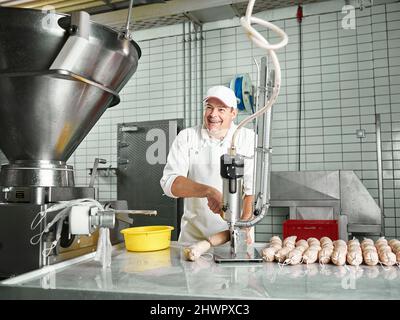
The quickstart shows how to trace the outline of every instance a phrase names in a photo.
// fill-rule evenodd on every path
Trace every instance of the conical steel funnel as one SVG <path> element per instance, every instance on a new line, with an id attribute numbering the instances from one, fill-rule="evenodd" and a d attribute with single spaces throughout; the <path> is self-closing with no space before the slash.
<path id="1" fill-rule="evenodd" d="M 12 163 L 18 160 L 30 161 L 45 160 L 65 162 L 71 155 L 107 108 L 120 102 L 118 93 L 136 70 L 141 51 L 137 44 L 133 41 L 125 38 L 112 29 L 89 21 L 87 38 L 82 38 L 75 32 L 80 29 L 71 22 L 71 17 L 63 14 L 46 13 L 36 10 L 20 9 L 0 7 L 0 147 L 8 159 Z"/>

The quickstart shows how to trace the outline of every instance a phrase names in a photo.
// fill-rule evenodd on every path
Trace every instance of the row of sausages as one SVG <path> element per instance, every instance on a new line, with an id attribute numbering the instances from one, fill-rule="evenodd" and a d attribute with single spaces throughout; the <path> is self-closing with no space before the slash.
<path id="1" fill-rule="evenodd" d="M 303 239 L 296 241 L 297 236 L 289 236 L 282 241 L 279 236 L 273 236 L 266 247 L 262 249 L 261 253 L 264 260 L 269 262 L 276 261 L 280 263 L 293 265 L 301 263 L 313 263 L 318 262 L 322 264 L 332 263 L 336 265 L 341 266 L 347 264 L 357 266 L 363 263 L 372 266 L 380 263 L 387 266 L 391 266 L 400 263 L 400 241 L 396 239 L 387 241 L 384 237 L 379 238 L 375 243 L 372 239 L 364 238 L 360 244 L 358 239 L 354 238 L 348 241 L 340 240 L 333 241 L 328 237 L 323 237 L 319 240 L 315 238 Z"/>

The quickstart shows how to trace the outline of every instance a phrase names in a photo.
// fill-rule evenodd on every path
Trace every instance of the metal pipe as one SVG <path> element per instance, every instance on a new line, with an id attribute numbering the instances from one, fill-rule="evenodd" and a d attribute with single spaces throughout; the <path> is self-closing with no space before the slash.
<path id="1" fill-rule="evenodd" d="M 39 259 L 38 263 L 39 267 L 42 267 L 48 265 L 48 257 L 42 254 L 40 254 L 38 259 Z M 44 232 L 45 226 L 49 223 L 47 215 L 44 215 L 44 218 L 40 224 L 40 233 Z M 46 241 L 39 241 L 39 252 L 45 252 L 43 251 L 47 249 Z M 40 212 L 44 212 L 48 207 L 49 205 L 47 204 L 41 205 Z"/>
<path id="2" fill-rule="evenodd" d="M 260 66 L 256 58 L 253 57 L 253 60 L 255 64 L 257 69 L 256 84 L 254 93 L 254 85 L 253 88 L 253 93 L 254 99 L 253 104 L 253 113 L 257 111 L 259 108 L 259 96 L 260 78 Z M 255 118 L 253 122 L 254 128 L 256 128 L 257 120 L 259 118 Z"/>
<path id="3" fill-rule="evenodd" d="M 89 183 L 89 187 L 94 187 L 94 183 L 96 178 L 98 166 L 99 163 L 104 164 L 108 161 L 104 160 L 106 159 L 96 158 L 95 159 L 93 167 L 91 174 L 91 178 Z"/>
<path id="4" fill-rule="evenodd" d="M 195 100 L 194 98 L 195 106 L 195 111 L 197 111 L 198 105 L 198 28 L 197 24 L 194 24 L 194 34 L 195 38 L 194 49 L 195 52 L 194 57 L 194 62 L 195 70 L 194 68 L 195 84 Z M 196 125 L 199 124 L 198 113 L 199 112 L 195 112 L 196 116 Z"/>
<path id="5" fill-rule="evenodd" d="M 264 146 L 265 135 L 263 133 L 264 124 L 265 118 L 265 114 L 257 118 L 257 130 L 255 156 L 255 164 L 254 166 L 257 173 L 254 185 L 255 187 L 255 194 L 257 197 L 256 201 L 261 192 L 263 183 L 264 183 L 264 178 L 262 174 L 258 174 L 258 172 L 264 172 L 263 154 L 262 153 Z M 260 79 L 259 96 L 258 101 L 263 107 L 265 104 L 267 94 L 266 90 L 267 80 L 267 66 L 266 59 L 264 56 L 261 60 L 260 73 Z"/>
<path id="6" fill-rule="evenodd" d="M 256 88 L 254 96 L 254 112 L 257 112 L 259 108 L 259 104 L 260 84 L 260 77 L 261 71 L 259 63 L 258 63 L 256 58 L 253 58 L 254 62 L 256 66 L 257 70 Z M 257 155 L 255 155 L 253 160 L 254 166 L 253 175 L 253 179 L 252 181 L 254 182 L 252 187 L 253 195 L 257 195 L 256 191 L 256 187 L 257 183 L 256 182 L 259 178 L 257 174 L 257 169 L 255 164 L 257 160 Z M 254 143 L 254 150 L 256 150 L 258 142 L 258 125 L 260 117 L 256 117 L 258 118 L 255 118 L 253 124 L 254 124 L 254 128 L 255 132 L 257 130 Z"/>
<path id="7" fill-rule="evenodd" d="M 204 91 L 204 86 L 203 79 L 204 75 L 203 60 L 203 27 L 201 24 L 200 29 L 200 97 L 201 101 L 203 99 Z M 203 114 L 203 109 L 201 105 L 200 112 L 200 118 L 202 122 Z"/>
<path id="8" fill-rule="evenodd" d="M 187 121 L 187 114 L 186 109 L 187 111 L 186 100 L 186 29 L 185 27 L 186 23 L 184 20 L 183 25 L 183 105 L 184 111 L 183 109 L 184 115 L 184 123 L 186 127 Z"/>
<path id="9" fill-rule="evenodd" d="M 125 32 L 125 37 L 128 38 L 129 38 L 130 31 L 130 27 L 131 13 L 133 5 L 133 0 L 130 0 L 128 11 L 127 19 L 126 23 Z"/>
<path id="10" fill-rule="evenodd" d="M 238 231 L 236 227 L 232 224 L 229 226 L 230 234 L 230 252 L 233 257 L 234 257 L 237 255 L 238 241 Z"/>
<path id="11" fill-rule="evenodd" d="M 241 211 L 242 205 L 242 198 L 240 192 L 236 192 L 234 193 L 230 192 L 232 182 L 236 184 L 235 189 L 238 190 L 242 190 L 243 180 L 242 178 L 238 178 L 233 182 L 232 180 L 223 178 L 223 204 L 224 208 L 228 208 L 224 212 L 224 218 L 230 225 L 235 226 L 236 222 L 240 220 Z"/>
<path id="12" fill-rule="evenodd" d="M 239 221 L 235 222 L 235 227 L 242 228 L 247 228 L 251 227 L 255 225 L 263 219 L 265 215 L 269 208 L 270 204 L 268 203 L 262 206 L 260 214 L 256 216 L 252 219 L 248 221 Z"/>
<path id="13" fill-rule="evenodd" d="M 301 141 L 302 121 L 302 107 L 303 109 L 302 102 L 302 75 L 303 77 L 302 68 L 303 68 L 302 64 L 303 60 L 302 49 L 302 25 L 300 21 L 298 25 L 299 27 L 299 92 L 298 96 L 299 102 L 299 108 L 298 129 L 298 171 L 302 170 L 301 169 Z"/>
<path id="14" fill-rule="evenodd" d="M 376 127 L 376 144 L 377 154 L 378 176 L 378 185 L 379 201 L 379 205 L 381 212 L 381 235 L 385 235 L 385 222 L 384 207 L 383 186 L 383 180 L 382 159 L 381 137 L 381 125 L 380 114 L 376 114 L 375 116 L 376 122 L 375 121 Z"/>
<path id="15" fill-rule="evenodd" d="M 271 160 L 271 151 L 272 153 L 271 143 L 272 109 L 270 109 L 258 118 L 257 129 L 258 130 L 257 145 L 255 157 L 256 157 L 255 170 L 257 172 L 255 185 L 256 203 L 255 212 L 260 213 L 249 221 L 236 221 L 234 226 L 241 227 L 249 227 L 253 226 L 262 220 L 269 208 L 270 192 Z M 260 76 L 260 95 L 259 100 L 262 106 L 270 98 L 273 92 L 274 88 L 273 84 L 275 83 L 274 73 L 269 72 L 266 56 L 261 59 Z"/>
<path id="16" fill-rule="evenodd" d="M 191 51 L 192 43 L 192 22 L 189 22 L 189 59 L 188 63 L 189 63 L 188 67 L 189 77 L 189 125 L 191 128 L 192 124 L 192 49 Z"/>
<path id="17" fill-rule="evenodd" d="M 264 152 L 263 150 L 264 158 L 264 170 L 262 173 L 264 177 L 263 185 L 263 193 L 266 197 L 266 201 L 269 202 L 270 196 L 270 186 L 271 164 L 271 153 L 272 155 L 271 140 L 272 122 L 273 116 L 272 109 L 270 109 L 264 114 L 265 120 L 263 129 L 264 139 Z M 268 66 L 266 66 L 268 83 L 268 87 L 267 95 L 269 100 L 272 95 L 274 89 L 275 75 L 275 70 L 268 71 Z"/>

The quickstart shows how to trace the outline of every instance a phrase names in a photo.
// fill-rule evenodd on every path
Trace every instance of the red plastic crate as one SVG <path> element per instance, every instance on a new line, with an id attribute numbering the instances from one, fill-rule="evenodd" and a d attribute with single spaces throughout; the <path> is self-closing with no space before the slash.
<path id="1" fill-rule="evenodd" d="M 283 237 L 285 238 L 289 236 L 297 236 L 297 240 L 303 239 L 307 240 L 308 238 L 313 237 L 319 239 L 325 236 L 333 240 L 338 240 L 338 225 L 337 220 L 287 220 L 283 222 Z"/>

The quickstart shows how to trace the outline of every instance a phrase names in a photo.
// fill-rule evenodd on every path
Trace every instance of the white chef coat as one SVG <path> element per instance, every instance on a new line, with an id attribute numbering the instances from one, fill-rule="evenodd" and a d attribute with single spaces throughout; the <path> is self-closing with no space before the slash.
<path id="1" fill-rule="evenodd" d="M 175 179 L 179 176 L 184 176 L 196 182 L 214 187 L 222 193 L 222 187 L 223 183 L 220 174 L 220 157 L 227 152 L 230 146 L 233 134 L 237 127 L 233 122 L 224 140 L 218 140 L 210 138 L 206 129 L 201 125 L 185 129 L 180 132 L 174 141 L 171 147 L 160 183 L 165 194 L 170 197 L 177 198 L 171 192 L 171 187 Z M 214 234 L 228 229 L 228 223 L 222 219 L 220 215 L 212 212 L 207 205 L 207 198 L 184 198 L 184 213 L 181 222 L 181 231 L 178 242 L 194 242 L 206 239 Z M 236 147 L 237 153 L 249 157 L 253 157 L 254 153 L 254 143 L 255 135 L 252 130 L 245 128 L 241 128 L 236 139 Z M 244 175 L 243 179 L 244 191 L 245 195 L 252 195 L 253 173 L 253 159 L 245 159 Z"/>

